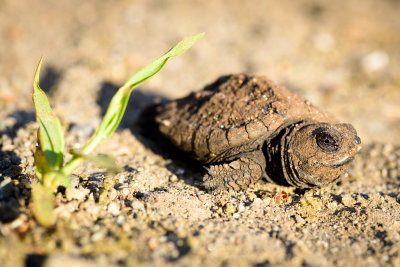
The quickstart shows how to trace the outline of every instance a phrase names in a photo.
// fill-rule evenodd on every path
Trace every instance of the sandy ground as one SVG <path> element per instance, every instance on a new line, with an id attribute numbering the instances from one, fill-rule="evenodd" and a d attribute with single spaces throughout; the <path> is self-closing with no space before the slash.
<path id="1" fill-rule="evenodd" d="M 288 1 L 178 1 L 157 0 L 117 1 L 73 0 L 49 1 L 0 0 L 0 266 L 303 266 L 400 266 L 400 47 L 400 2 L 395 0 Z M 205 192 L 201 184 L 201 169 L 189 162 L 174 158 L 155 141 L 142 135 L 134 124 L 140 111 L 155 95 L 176 98 L 199 89 L 219 76 L 238 72 L 248 72 L 266 75 L 277 82 L 302 93 L 316 105 L 355 126 L 363 142 L 363 149 L 352 168 L 341 181 L 324 188 L 303 190 L 260 182 L 246 191 L 217 196 Z M 67 149 L 79 149 L 97 126 L 112 94 L 133 73 L 163 53 L 182 38 L 201 32 L 207 33 L 190 51 L 168 63 L 165 69 L 134 92 L 127 114 L 118 132 L 109 140 L 96 149 L 96 153 L 111 154 L 123 169 L 113 176 L 87 162 L 75 171 L 72 188 L 59 191 L 56 196 L 57 225 L 49 230 L 41 227 L 32 216 L 30 193 L 31 185 L 35 180 L 32 154 L 36 143 L 36 125 L 31 99 L 33 74 L 40 56 L 45 56 L 40 85 L 48 92 L 52 106 L 62 123 L 66 137 Z M 282 190 L 288 193 L 288 199 L 277 201 L 276 194 Z"/>

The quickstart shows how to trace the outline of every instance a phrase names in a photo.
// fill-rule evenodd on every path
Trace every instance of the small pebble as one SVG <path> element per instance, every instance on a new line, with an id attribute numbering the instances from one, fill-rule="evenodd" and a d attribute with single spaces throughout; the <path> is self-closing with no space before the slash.
<path id="1" fill-rule="evenodd" d="M 245 210 L 245 207 L 241 202 L 238 206 L 238 212 L 241 212 Z"/>
<path id="2" fill-rule="evenodd" d="M 86 188 L 79 188 L 79 189 L 71 187 L 66 189 L 66 197 L 68 201 L 70 201 L 74 199 L 79 201 L 83 201 L 90 192 L 90 190 Z"/>
<path id="3" fill-rule="evenodd" d="M 389 57 L 386 52 L 379 50 L 372 52 L 364 57 L 362 58 L 362 62 L 361 62 L 363 70 L 367 73 L 371 73 L 382 70 L 387 67 L 387 66 L 389 62 Z"/>
<path id="4" fill-rule="evenodd" d="M 78 187 L 80 180 L 80 179 L 76 174 L 75 176 L 74 174 L 70 176 L 71 182 L 71 187 L 74 188 Z"/>
<path id="5" fill-rule="evenodd" d="M 14 187 L 10 178 L 7 178 L 1 182 L 0 185 L 0 200 L 5 200 L 9 198 L 12 194 L 14 190 Z"/>
<path id="6" fill-rule="evenodd" d="M 259 198 L 255 198 L 252 204 L 251 205 L 251 206 L 258 207 L 262 205 L 263 204 L 263 200 L 262 200 Z"/>
<path id="7" fill-rule="evenodd" d="M 111 202 L 108 206 L 107 211 L 111 214 L 115 216 L 119 214 L 120 210 L 120 209 L 119 205 L 115 202 Z"/>

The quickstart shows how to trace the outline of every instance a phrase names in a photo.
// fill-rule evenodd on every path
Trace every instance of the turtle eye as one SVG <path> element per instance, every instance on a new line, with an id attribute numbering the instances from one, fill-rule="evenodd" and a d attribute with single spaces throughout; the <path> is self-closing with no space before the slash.
<path id="1" fill-rule="evenodd" d="M 323 151 L 328 152 L 334 152 L 338 150 L 340 145 L 340 143 L 339 138 L 328 132 L 328 130 L 324 127 L 325 128 L 321 128 L 317 129 L 316 133 L 316 142 L 317 144 Z"/>

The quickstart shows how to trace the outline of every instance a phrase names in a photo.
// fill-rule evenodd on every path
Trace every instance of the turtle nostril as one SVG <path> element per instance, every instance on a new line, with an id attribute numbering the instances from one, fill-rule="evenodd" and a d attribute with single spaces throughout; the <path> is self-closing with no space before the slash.
<path id="1" fill-rule="evenodd" d="M 355 138 L 355 142 L 357 145 L 361 144 L 361 140 L 360 137 L 356 136 Z"/>

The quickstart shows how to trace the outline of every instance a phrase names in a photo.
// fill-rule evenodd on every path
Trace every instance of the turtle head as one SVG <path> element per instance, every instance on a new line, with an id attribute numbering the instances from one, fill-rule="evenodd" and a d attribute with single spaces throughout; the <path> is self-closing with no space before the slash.
<path id="1" fill-rule="evenodd" d="M 288 183 L 299 187 L 322 186 L 329 184 L 338 178 L 344 171 L 360 149 L 361 139 L 357 136 L 357 132 L 351 124 L 306 123 L 296 125 L 285 138 L 286 139 L 281 141 L 285 151 L 282 154 L 282 162 L 285 169 L 286 179 Z"/>
<path id="2" fill-rule="evenodd" d="M 343 173 L 360 149 L 361 141 L 352 125 L 343 123 L 339 124 L 319 123 L 307 121 L 303 121 L 286 126 L 280 129 L 274 137 L 268 142 L 263 147 L 267 167 L 265 173 L 268 179 L 275 182 L 301 187 L 324 186 L 336 180 Z"/>

